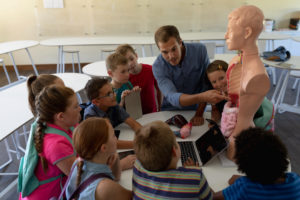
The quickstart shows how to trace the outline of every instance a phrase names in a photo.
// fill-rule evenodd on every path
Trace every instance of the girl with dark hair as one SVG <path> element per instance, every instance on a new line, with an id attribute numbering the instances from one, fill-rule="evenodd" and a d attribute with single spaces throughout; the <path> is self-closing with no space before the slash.
<path id="1" fill-rule="evenodd" d="M 74 147 L 81 159 L 74 163 L 75 167 L 72 173 L 67 187 L 66 194 L 67 199 L 74 198 L 73 194 L 77 187 L 92 176 L 100 173 L 105 175 L 90 183 L 79 195 L 75 196 L 76 199 L 132 199 L 132 192 L 124 188 L 113 180 L 119 180 L 121 171 L 119 156 L 116 151 L 117 149 L 117 140 L 112 126 L 108 120 L 103 118 L 91 117 L 81 123 L 74 131 L 73 139 Z"/>

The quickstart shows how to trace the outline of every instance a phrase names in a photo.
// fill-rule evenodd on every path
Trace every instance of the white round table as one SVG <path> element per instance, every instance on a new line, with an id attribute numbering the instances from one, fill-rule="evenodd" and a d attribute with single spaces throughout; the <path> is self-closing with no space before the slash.
<path id="1" fill-rule="evenodd" d="M 87 65 L 84 66 L 82 70 L 83 72 L 84 73 L 89 75 L 94 76 L 108 77 L 105 61 L 99 61 L 97 62 L 91 63 Z M 230 61 L 236 54 L 215 54 L 214 58 L 212 59 L 211 60 L 211 61 L 216 60 L 223 60 L 229 63 Z M 152 65 L 157 57 L 142 57 L 138 59 L 139 64 L 140 63 Z"/>

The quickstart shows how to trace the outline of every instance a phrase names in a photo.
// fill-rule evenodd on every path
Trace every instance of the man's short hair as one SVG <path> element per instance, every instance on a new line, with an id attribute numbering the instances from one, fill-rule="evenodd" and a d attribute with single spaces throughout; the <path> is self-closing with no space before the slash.
<path id="1" fill-rule="evenodd" d="M 134 142 L 134 148 L 137 158 L 141 163 L 144 168 L 150 171 L 163 171 L 167 170 L 171 162 L 172 158 L 172 149 L 176 144 L 176 140 L 174 135 L 172 131 L 169 126 L 165 123 L 161 121 L 154 121 L 142 127 L 137 133 Z"/>
<path id="2" fill-rule="evenodd" d="M 243 131 L 236 137 L 235 144 L 235 159 L 238 166 L 238 170 L 246 174 L 249 179 L 254 182 L 258 182 L 262 184 L 273 184 L 278 178 L 283 177 L 287 169 L 289 163 L 287 149 L 276 134 L 275 136 L 271 131 L 267 131 L 260 128 L 250 128 Z"/>
<path id="3" fill-rule="evenodd" d="M 155 33 L 155 40 L 157 47 L 159 47 L 158 44 L 160 42 L 164 43 L 168 42 L 168 40 L 172 37 L 174 37 L 177 41 L 179 44 L 181 41 L 180 35 L 178 30 L 175 26 L 171 25 L 167 25 L 159 28 Z"/>
<path id="4" fill-rule="evenodd" d="M 134 49 L 131 45 L 127 44 L 121 44 L 123 45 L 119 45 L 116 50 L 116 53 L 118 53 L 124 56 L 126 56 L 126 55 L 129 51 L 133 53 L 133 54 L 137 54 L 136 53 Z"/>
<path id="5" fill-rule="evenodd" d="M 111 54 L 107 57 L 106 62 L 106 66 L 107 70 L 111 70 L 112 71 L 116 70 L 118 65 L 127 65 L 128 61 L 127 61 L 126 57 L 118 53 L 114 53 L 112 54 Z"/>
<path id="6" fill-rule="evenodd" d="M 91 101 L 99 96 L 100 89 L 104 86 L 104 85 L 109 83 L 108 79 L 99 77 L 94 77 L 88 81 L 85 87 L 85 92 L 90 102 Z"/>

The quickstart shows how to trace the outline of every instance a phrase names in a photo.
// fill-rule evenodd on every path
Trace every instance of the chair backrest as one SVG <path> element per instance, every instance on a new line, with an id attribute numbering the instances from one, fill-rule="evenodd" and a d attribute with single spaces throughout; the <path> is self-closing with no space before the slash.
<path id="1" fill-rule="evenodd" d="M 212 59 L 214 58 L 216 49 L 216 43 L 214 42 L 206 42 L 204 43 L 203 43 L 206 47 L 209 58 Z"/>

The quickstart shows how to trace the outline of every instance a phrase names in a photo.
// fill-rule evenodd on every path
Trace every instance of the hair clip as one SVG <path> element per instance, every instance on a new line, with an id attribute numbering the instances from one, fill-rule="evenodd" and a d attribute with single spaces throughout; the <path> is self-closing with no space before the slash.
<path id="1" fill-rule="evenodd" d="M 218 69 L 221 70 L 223 70 L 223 67 L 220 65 L 218 65 Z"/>

